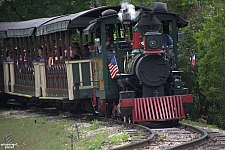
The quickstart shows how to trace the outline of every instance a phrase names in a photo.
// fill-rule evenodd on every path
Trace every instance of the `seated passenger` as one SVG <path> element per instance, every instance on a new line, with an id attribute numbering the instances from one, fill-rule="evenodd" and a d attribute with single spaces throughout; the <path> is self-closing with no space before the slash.
<path id="1" fill-rule="evenodd" d="M 77 60 L 81 58 L 80 55 L 77 54 L 77 47 L 73 46 L 71 46 L 70 49 L 70 56 L 71 60 Z"/>
<path id="2" fill-rule="evenodd" d="M 28 58 L 28 62 L 32 62 L 35 61 L 35 56 L 34 51 L 29 52 L 31 51 L 27 51 L 31 54 L 30 55 Z"/>
<path id="3" fill-rule="evenodd" d="M 88 43 L 88 47 L 90 52 L 96 52 L 95 45 L 96 44 L 92 41 Z"/>
<path id="4" fill-rule="evenodd" d="M 91 58 L 91 52 L 89 50 L 88 45 L 84 45 L 84 51 L 82 57 L 85 58 Z"/>
<path id="5" fill-rule="evenodd" d="M 43 52 L 43 48 L 44 47 L 40 46 L 36 49 L 38 49 L 38 61 L 39 61 L 43 62 L 44 60 Z M 35 61 L 36 61 L 35 57 L 34 60 Z"/>
<path id="6" fill-rule="evenodd" d="M 14 61 L 13 54 L 14 53 L 10 50 L 8 50 L 7 55 L 7 61 Z"/>
<path id="7" fill-rule="evenodd" d="M 54 51 L 54 57 L 55 61 L 62 60 L 63 56 L 62 58 L 61 54 L 60 52 L 60 57 L 58 60 L 58 51 L 56 48 Z M 54 64 L 52 55 L 50 58 L 49 56 L 48 65 L 50 68 L 52 64 L 53 65 Z M 61 51 L 61 50 L 60 49 L 60 51 Z"/>
<path id="8" fill-rule="evenodd" d="M 81 48 L 79 47 L 74 48 L 76 49 L 77 56 L 78 55 L 79 55 L 81 59 L 82 57 L 82 55 Z"/>

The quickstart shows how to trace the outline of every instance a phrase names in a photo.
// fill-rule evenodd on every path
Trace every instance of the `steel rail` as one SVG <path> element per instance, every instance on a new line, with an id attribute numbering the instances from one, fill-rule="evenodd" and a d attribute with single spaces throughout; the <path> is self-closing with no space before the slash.
<path id="1" fill-rule="evenodd" d="M 136 129 L 141 129 L 147 131 L 144 133 L 150 133 L 147 137 L 146 139 L 137 139 L 137 141 L 132 141 L 129 143 L 125 145 L 118 146 L 114 145 L 117 147 L 111 148 L 109 149 L 112 150 L 130 150 L 143 147 L 148 146 L 150 142 L 154 140 L 155 136 L 154 130 L 153 132 L 150 128 L 149 128 L 145 126 L 137 124 L 129 123 L 128 123 L 121 121 L 110 118 L 104 118 L 96 116 L 95 116 L 89 115 L 91 116 L 85 116 L 90 118 L 92 119 L 96 119 L 100 121 L 111 121 L 119 125 L 122 125 L 129 126 Z M 75 115 L 72 117 L 76 116 L 78 115 Z"/>
<path id="2" fill-rule="evenodd" d="M 201 134 L 201 137 L 192 141 L 183 143 L 179 145 L 177 145 L 168 149 L 169 150 L 180 150 L 189 149 L 193 147 L 194 146 L 195 146 L 199 145 L 203 143 L 207 140 L 208 136 L 208 133 L 205 131 L 197 127 L 184 123 L 179 122 L 179 124 L 185 127 L 185 128 L 198 133 Z"/>
<path id="3" fill-rule="evenodd" d="M 112 150 L 130 150 L 142 147 L 148 146 L 150 142 L 154 140 L 155 136 L 154 130 L 153 132 L 150 128 L 149 128 L 143 125 L 138 124 L 128 123 L 121 121 L 110 118 L 103 118 L 96 116 L 87 116 L 94 119 L 102 120 L 100 121 L 108 120 L 109 122 L 109 120 L 118 124 L 123 125 L 129 126 L 134 128 L 136 129 L 138 128 L 146 131 L 146 133 L 150 133 L 152 134 L 148 135 L 146 139 L 141 139 L 138 141 L 131 141 L 131 143 L 124 145 L 118 146 L 114 148 L 109 149 Z"/>
<path id="4" fill-rule="evenodd" d="M 148 146 L 150 142 L 154 140 L 155 134 L 152 130 L 147 127 L 143 126 L 144 125 L 132 124 L 127 124 L 125 125 L 130 125 L 137 128 L 138 126 L 138 128 L 142 128 L 142 129 L 146 130 L 151 133 L 148 137 L 147 139 L 141 140 L 136 142 L 130 143 L 126 145 L 119 146 L 115 148 L 112 148 L 112 150 L 129 150 L 138 148 L 146 146 Z"/>
<path id="5" fill-rule="evenodd" d="M 138 124 L 133 124 L 125 123 L 121 121 L 109 118 L 103 118 L 95 116 L 88 116 L 93 119 L 104 120 L 110 120 L 118 124 L 129 126 L 131 126 L 134 128 L 139 128 L 145 130 L 150 133 L 147 137 L 146 139 L 140 139 L 140 141 L 132 141 L 131 143 L 124 145 L 118 146 L 110 150 L 130 150 L 139 148 L 147 146 L 149 146 L 150 142 L 151 142 L 154 140 L 155 134 L 153 130 L 146 126 Z M 183 126 L 184 128 L 197 133 L 201 135 L 200 138 L 187 142 L 181 144 L 168 148 L 168 150 L 180 150 L 189 149 L 195 146 L 199 145 L 203 143 L 207 140 L 208 136 L 208 133 L 205 131 L 199 128 L 200 127 L 193 126 L 189 124 L 179 122 L 178 126 Z"/>

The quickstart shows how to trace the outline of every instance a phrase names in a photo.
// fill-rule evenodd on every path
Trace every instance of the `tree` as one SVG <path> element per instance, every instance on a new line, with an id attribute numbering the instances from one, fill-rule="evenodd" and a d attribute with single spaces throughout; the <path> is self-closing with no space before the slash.
<path id="1" fill-rule="evenodd" d="M 52 17 L 62 15 L 75 13 L 84 10 L 90 9 L 90 1 L 86 0 L 76 0 L 78 1 L 67 0 L 63 1 L 59 0 L 37 0 L 39 1 L 33 0 L 7 0 L 3 1 L 0 7 L 0 22 L 21 21 L 39 18 L 48 17 Z"/>
<path id="2" fill-rule="evenodd" d="M 205 23 L 203 23 L 203 30 L 195 34 L 194 38 L 196 39 L 198 47 L 198 53 L 200 58 L 201 58 L 198 62 L 199 87 L 203 94 L 205 95 L 208 106 L 208 123 L 214 123 L 221 127 L 225 127 L 223 123 L 225 110 L 224 108 L 225 104 L 225 59 L 225 48 L 224 50 L 225 44 L 225 26 L 224 17 L 225 13 L 224 8 L 225 4 L 221 2 L 217 5 L 211 5 L 210 10 L 205 18 Z"/>

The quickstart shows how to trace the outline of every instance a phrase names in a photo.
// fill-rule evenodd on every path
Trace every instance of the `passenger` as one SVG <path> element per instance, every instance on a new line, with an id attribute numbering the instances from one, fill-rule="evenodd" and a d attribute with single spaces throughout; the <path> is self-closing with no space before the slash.
<path id="1" fill-rule="evenodd" d="M 42 62 L 44 61 L 43 51 L 43 47 L 41 46 L 39 46 L 38 49 L 38 60 Z"/>
<path id="2" fill-rule="evenodd" d="M 71 60 L 77 60 L 81 58 L 80 55 L 77 54 L 77 47 L 73 46 L 71 46 L 70 49 L 70 56 Z"/>
<path id="3" fill-rule="evenodd" d="M 115 52 L 114 41 L 113 43 L 113 38 L 108 38 L 106 44 L 107 54 L 107 58 L 108 62 L 110 62 L 112 57 L 114 54 L 113 53 Z"/>
<path id="4" fill-rule="evenodd" d="M 82 58 L 91 58 L 91 52 L 90 52 L 87 44 L 85 45 L 84 46 L 84 52 L 82 56 L 84 57 Z"/>
<path id="5" fill-rule="evenodd" d="M 74 47 L 76 50 L 76 54 L 80 56 L 81 59 L 82 55 L 82 54 L 80 46 L 78 42 L 73 42 L 72 47 Z"/>
<path id="6" fill-rule="evenodd" d="M 173 45 L 173 40 L 170 36 L 170 35 L 163 33 L 162 34 L 162 48 L 168 48 L 166 47 L 171 48 Z"/>
<path id="7" fill-rule="evenodd" d="M 1 56 L 1 61 L 4 61 L 4 52 Z"/>
<path id="8" fill-rule="evenodd" d="M 88 48 L 90 52 L 96 52 L 95 45 L 93 44 L 96 44 L 92 41 L 88 43 Z"/>
<path id="9" fill-rule="evenodd" d="M 68 53 L 66 48 L 64 51 L 65 60 L 66 59 L 68 59 Z"/>
<path id="10" fill-rule="evenodd" d="M 55 61 L 62 60 L 63 56 L 62 58 L 61 54 L 60 52 L 60 57 L 58 60 L 58 54 L 57 47 L 54 51 L 54 53 Z M 48 65 L 50 68 L 52 64 L 53 65 L 54 64 L 52 55 L 50 58 L 49 56 Z"/>
<path id="11" fill-rule="evenodd" d="M 31 53 L 29 57 L 28 58 L 28 62 L 34 62 L 35 60 L 35 56 L 34 51 L 31 51 Z M 30 51 L 29 50 L 29 52 L 30 52 Z"/>
<path id="12" fill-rule="evenodd" d="M 80 56 L 81 59 L 82 57 L 82 53 L 80 47 L 75 47 L 76 51 L 76 54 Z"/>
<path id="13" fill-rule="evenodd" d="M 8 50 L 7 55 L 7 61 L 11 61 L 10 62 L 14 61 L 13 54 L 14 53 L 10 50 Z"/>

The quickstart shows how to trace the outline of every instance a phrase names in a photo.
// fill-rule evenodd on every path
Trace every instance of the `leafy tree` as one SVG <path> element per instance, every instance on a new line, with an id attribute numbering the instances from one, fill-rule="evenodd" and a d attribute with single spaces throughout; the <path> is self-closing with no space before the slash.
<path id="1" fill-rule="evenodd" d="M 6 0 L 1 3 L 0 10 L 0 22 L 20 21 L 33 19 L 37 18 L 50 17 L 61 15 L 70 14 L 78 12 L 85 10 L 90 9 L 90 1 L 86 0 L 76 0 L 78 1 L 68 0 L 63 1 L 59 0 L 37 0 L 39 1 L 33 0 Z"/>
<path id="2" fill-rule="evenodd" d="M 221 120 L 224 120 L 225 108 L 224 110 L 225 102 L 224 100 L 225 96 L 225 92 L 224 94 L 225 88 L 225 56 L 224 58 L 225 52 L 224 48 L 225 44 L 225 33 L 224 29 L 225 29 L 224 17 L 225 13 L 224 8 L 225 4 L 222 2 L 218 3 L 217 1 L 217 5 L 211 5 L 210 10 L 205 18 L 206 21 L 203 24 L 203 30 L 195 34 L 195 38 L 197 42 L 198 46 L 198 53 L 200 58 L 198 62 L 199 87 L 202 93 L 205 95 L 206 99 L 208 114 L 208 123 L 215 123 L 221 127 L 225 127 Z"/>

